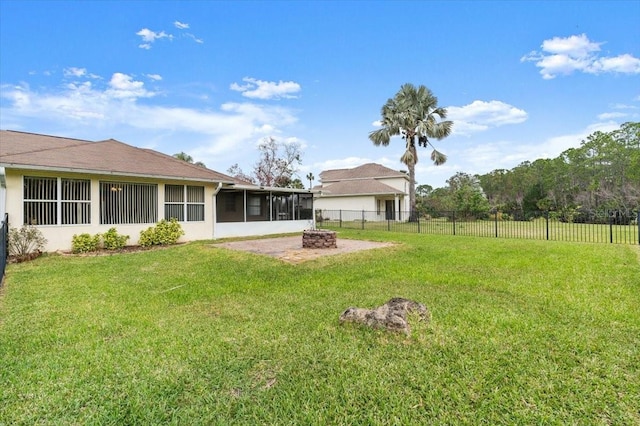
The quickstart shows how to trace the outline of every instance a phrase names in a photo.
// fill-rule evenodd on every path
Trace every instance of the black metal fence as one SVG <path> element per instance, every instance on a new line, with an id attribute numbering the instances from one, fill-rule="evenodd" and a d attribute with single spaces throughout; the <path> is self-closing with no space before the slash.
<path id="1" fill-rule="evenodd" d="M 8 249 L 9 240 L 8 237 L 9 229 L 8 214 L 5 213 L 3 220 L 1 224 L 0 233 L 0 286 L 2 285 L 8 257 L 9 254 Z"/>
<path id="2" fill-rule="evenodd" d="M 471 214 L 463 212 L 444 211 L 410 220 L 411 215 L 407 212 L 381 212 L 358 210 L 316 210 L 316 224 L 317 228 L 336 229 L 345 228 L 367 230 L 380 230 L 426 234 L 459 235 L 501 238 L 514 238 L 582 242 L 633 244 L 640 244 L 640 210 L 618 210 L 582 211 L 574 212 L 570 215 L 549 211 L 525 212 L 484 212 Z"/>

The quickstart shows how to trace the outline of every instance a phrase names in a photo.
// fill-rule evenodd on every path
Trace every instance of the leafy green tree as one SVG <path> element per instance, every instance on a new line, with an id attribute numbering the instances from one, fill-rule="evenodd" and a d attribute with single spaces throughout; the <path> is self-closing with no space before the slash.
<path id="1" fill-rule="evenodd" d="M 430 140 L 434 138 L 440 140 L 448 136 L 451 132 L 453 124 L 451 121 L 443 121 L 447 115 L 447 109 L 438 106 L 437 99 L 429 89 L 423 85 L 416 87 L 412 84 L 406 82 L 400 89 L 394 97 L 389 99 L 381 109 L 381 128 L 370 132 L 369 139 L 377 146 L 388 146 L 393 136 L 402 136 L 405 142 L 406 149 L 400 160 L 408 166 L 410 183 L 409 192 L 411 219 L 415 220 L 416 201 L 415 186 L 415 166 L 418 161 L 417 147 L 433 147 L 431 158 L 435 165 L 440 165 L 446 162 L 446 156 L 435 149 Z"/>
<path id="2" fill-rule="evenodd" d="M 473 176 L 462 172 L 458 172 L 447 181 L 449 188 L 448 188 L 453 204 L 454 210 L 460 214 L 466 219 L 470 219 L 474 218 L 478 219 L 487 217 L 489 213 L 490 207 L 489 203 L 483 191 L 477 176 Z"/>
<path id="3" fill-rule="evenodd" d="M 619 129 L 609 132 L 594 132 L 581 142 L 580 147 L 568 149 L 553 159 L 540 159 L 533 162 L 526 161 L 511 170 L 495 170 L 479 177 L 482 186 L 492 206 L 502 210 L 517 210 L 521 212 L 536 210 L 555 210 L 558 217 L 568 220 L 581 210 L 612 209 L 629 211 L 640 208 L 640 123 L 623 123 Z"/>

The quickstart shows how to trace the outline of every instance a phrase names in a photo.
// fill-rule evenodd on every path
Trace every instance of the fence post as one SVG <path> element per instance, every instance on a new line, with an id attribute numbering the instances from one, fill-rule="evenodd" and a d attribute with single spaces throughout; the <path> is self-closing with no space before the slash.
<path id="1" fill-rule="evenodd" d="M 640 209 L 638 209 L 636 221 L 637 226 L 638 230 L 638 243 L 640 246 Z"/>
<path id="2" fill-rule="evenodd" d="M 339 212 L 339 227 L 342 228 L 342 209 L 340 209 Z"/>
<path id="3" fill-rule="evenodd" d="M 417 228 L 417 232 L 419 235 L 421 231 L 420 228 L 420 218 L 419 216 L 417 222 L 418 226 Z"/>
<path id="4" fill-rule="evenodd" d="M 9 229 L 8 213 L 5 213 L 1 223 L 0 234 L 0 288 L 3 284 L 3 280 L 5 271 L 8 259 L 9 251 L 9 239 L 8 235 Z"/>
<path id="5" fill-rule="evenodd" d="M 452 212 L 453 229 L 453 235 L 456 235 L 456 226 L 455 215 L 455 211 Z"/>
<path id="6" fill-rule="evenodd" d="M 363 208 L 362 213 L 362 222 L 361 229 L 364 230 L 365 216 L 365 211 Z"/>
<path id="7" fill-rule="evenodd" d="M 546 231 L 546 240 L 549 240 L 549 211 L 548 209 L 545 213 Z"/>
<path id="8" fill-rule="evenodd" d="M 498 210 L 496 209 L 494 213 L 494 223 L 495 233 L 495 237 L 498 238 Z"/>
<path id="9" fill-rule="evenodd" d="M 609 211 L 607 211 L 607 213 L 609 217 L 609 223 L 610 239 L 610 243 L 613 243 L 613 217 Z"/>

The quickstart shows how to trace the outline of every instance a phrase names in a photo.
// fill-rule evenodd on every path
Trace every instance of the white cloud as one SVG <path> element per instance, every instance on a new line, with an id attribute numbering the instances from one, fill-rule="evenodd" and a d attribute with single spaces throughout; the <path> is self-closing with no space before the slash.
<path id="1" fill-rule="evenodd" d="M 234 82 L 230 86 L 231 90 L 242 92 L 242 95 L 249 98 L 266 100 L 269 99 L 292 98 L 298 98 L 294 94 L 300 92 L 301 88 L 299 84 L 292 81 L 283 82 L 282 80 L 278 82 L 271 82 L 259 80 L 252 78 L 246 77 L 242 80 L 247 84 L 241 85 Z"/>
<path id="2" fill-rule="evenodd" d="M 598 115 L 598 119 L 601 120 L 609 120 L 613 119 L 626 117 L 630 115 L 629 114 L 620 112 L 610 112 L 608 113 L 603 113 Z"/>
<path id="3" fill-rule="evenodd" d="M 494 100 L 488 102 L 484 101 L 476 100 L 470 104 L 460 107 L 451 106 L 447 108 L 448 114 L 446 118 L 454 122 L 453 131 L 455 134 L 468 135 L 495 127 L 499 127 L 504 125 L 521 123 L 527 120 L 528 115 L 525 111 L 503 102 Z"/>
<path id="4" fill-rule="evenodd" d="M 144 143 L 154 145 L 153 141 L 165 140 L 175 145 L 176 141 L 189 141 L 191 145 L 178 148 L 167 146 L 159 150 L 166 152 L 183 150 L 211 167 L 229 157 L 228 164 L 221 166 L 220 171 L 237 161 L 238 156 L 245 157 L 253 148 L 256 141 L 266 136 L 277 135 L 285 140 L 290 140 L 285 128 L 298 120 L 294 113 L 286 108 L 245 103 L 226 103 L 214 110 L 152 106 L 137 101 L 142 98 L 147 98 L 156 94 L 147 90 L 142 82 L 125 73 L 114 73 L 109 81 L 70 83 L 47 91 L 31 89 L 27 84 L 2 86 L 0 93 L 6 102 L 3 102 L 0 125 L 18 129 L 23 128 L 33 131 L 55 128 L 62 134 L 77 136 L 83 133 L 105 132 L 105 138 L 125 134 L 124 143 Z M 247 151 L 239 152 L 239 147 L 247 147 Z M 130 134 L 137 134 L 141 139 L 132 138 Z M 36 122 L 40 127 L 32 126 Z"/>
<path id="5" fill-rule="evenodd" d="M 152 43 L 159 39 L 167 38 L 171 41 L 174 37 L 170 34 L 165 33 L 165 31 L 155 32 L 147 28 L 143 28 L 143 29 L 137 32 L 136 35 L 140 36 L 144 43 L 140 44 L 139 47 L 147 50 L 151 48 Z"/>
<path id="6" fill-rule="evenodd" d="M 615 72 L 632 74 L 636 74 L 640 73 L 640 58 L 636 58 L 629 54 L 625 54 L 615 57 L 598 58 L 592 65 L 591 72 L 595 73 L 606 72 Z"/>
<path id="7" fill-rule="evenodd" d="M 547 52 L 554 54 L 564 54 L 572 56 L 581 57 L 587 56 L 593 52 L 599 51 L 601 43 L 590 42 L 585 33 L 580 35 L 575 35 L 565 38 L 555 37 L 552 39 L 543 41 L 542 45 L 542 49 Z"/>
<path id="8" fill-rule="evenodd" d="M 88 73 L 86 69 L 87 68 L 68 67 L 70 68 L 65 68 L 63 71 L 63 75 L 66 77 L 74 77 L 78 78 L 83 77 L 97 79 L 101 77 L 97 75 L 92 73 Z"/>
<path id="9" fill-rule="evenodd" d="M 71 76 L 76 77 L 81 77 L 86 75 L 86 70 L 87 69 L 83 68 L 70 67 L 63 70 L 63 72 L 64 76 L 69 77 Z"/>
<path id="10" fill-rule="evenodd" d="M 201 44 L 205 43 L 204 42 L 202 39 L 198 38 L 192 34 L 190 33 L 185 33 L 185 37 L 187 37 L 193 39 L 196 43 Z"/>
<path id="11" fill-rule="evenodd" d="M 146 77 L 150 79 L 155 81 L 159 81 L 162 80 L 162 76 L 161 76 L 158 74 L 146 74 Z"/>
<path id="12" fill-rule="evenodd" d="M 181 21 L 175 21 L 174 24 L 175 27 L 179 29 L 187 29 L 189 28 L 189 24 L 180 22 Z"/>
<path id="13" fill-rule="evenodd" d="M 121 73 L 114 73 L 109 83 L 110 88 L 105 91 L 106 94 L 112 97 L 120 99 L 128 98 L 133 99 L 141 97 L 149 97 L 154 96 L 154 93 L 147 91 L 144 87 L 144 83 L 140 81 L 134 81 L 131 76 Z"/>
<path id="14" fill-rule="evenodd" d="M 610 73 L 640 74 L 640 59 L 628 54 L 611 57 L 599 57 L 598 53 L 603 42 L 591 42 L 585 34 L 573 35 L 565 38 L 555 37 L 549 40 L 544 40 L 541 46 L 541 52 L 533 51 L 521 58 L 521 62 L 534 62 L 539 69 L 543 79 L 552 79 L 559 75 L 569 75 L 576 71 L 593 74 Z"/>

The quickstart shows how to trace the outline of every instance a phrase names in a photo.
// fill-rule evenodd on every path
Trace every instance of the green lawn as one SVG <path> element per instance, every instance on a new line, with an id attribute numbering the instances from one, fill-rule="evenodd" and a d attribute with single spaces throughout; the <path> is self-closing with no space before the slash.
<path id="1" fill-rule="evenodd" d="M 300 424 L 307 425 L 472 424 L 640 424 L 640 248 L 632 246 L 406 234 L 377 231 L 342 230 L 337 237 L 399 242 L 394 247 L 320 259 L 296 265 L 257 255 L 231 251 L 200 242 L 160 250 L 108 256 L 46 256 L 29 263 L 9 265 L 4 288 L 0 289 L 0 424 Z M 411 337 L 337 323 L 340 312 L 350 306 L 375 307 L 395 296 L 410 298 L 426 304 L 434 315 L 430 324 L 414 324 Z"/>

